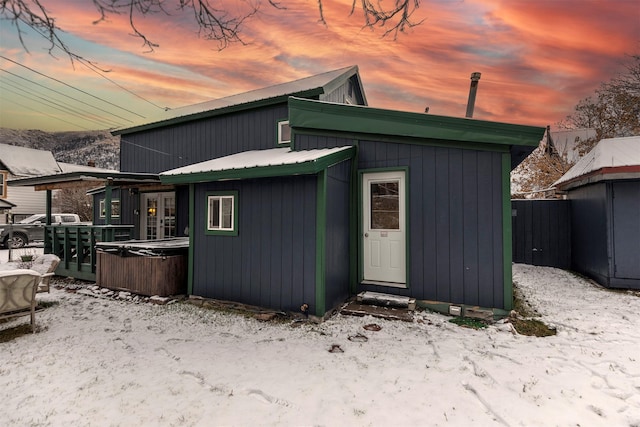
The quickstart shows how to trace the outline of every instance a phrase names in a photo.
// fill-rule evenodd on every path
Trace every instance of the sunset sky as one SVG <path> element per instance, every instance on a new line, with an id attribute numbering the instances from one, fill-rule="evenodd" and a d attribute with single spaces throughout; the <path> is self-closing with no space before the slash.
<path id="1" fill-rule="evenodd" d="M 159 47 L 149 54 L 138 39 L 131 36 L 126 17 L 112 17 L 106 22 L 93 24 L 100 16 L 90 0 L 41 0 L 64 33 L 63 38 L 70 48 L 109 73 L 99 73 L 80 63 L 73 63 L 58 49 L 49 54 L 47 42 L 25 26 L 21 27 L 28 52 L 21 46 L 16 29 L 7 21 L 0 21 L 0 127 L 54 131 L 67 130 L 103 129 L 125 126 L 152 117 L 164 108 L 173 108 L 273 85 L 351 65 L 358 65 L 369 106 L 422 113 L 428 105 L 430 114 L 464 117 L 472 72 L 481 72 L 474 115 L 476 119 L 543 126 L 554 125 L 571 113 L 578 101 L 592 94 L 599 85 L 624 70 L 625 55 L 640 53 L 640 2 L 632 0 L 422 0 L 413 20 L 424 22 L 394 39 L 381 37 L 385 30 L 363 28 L 362 14 L 357 11 L 350 17 L 351 0 L 322 0 L 328 25 L 319 24 L 316 0 L 280 0 L 286 10 L 275 9 L 264 0 L 259 14 L 245 23 L 242 36 L 247 45 L 235 44 L 220 52 L 215 43 L 198 38 L 197 28 L 188 14 L 169 9 L 171 16 L 156 14 L 138 18 L 139 29 Z M 224 4 L 242 4 L 227 0 Z"/>

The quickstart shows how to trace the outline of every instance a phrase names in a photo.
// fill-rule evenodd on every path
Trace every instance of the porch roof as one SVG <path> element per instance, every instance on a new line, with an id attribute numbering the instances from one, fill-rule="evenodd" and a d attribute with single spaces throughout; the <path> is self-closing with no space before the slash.
<path id="1" fill-rule="evenodd" d="M 132 173 L 112 171 L 87 171 L 85 170 L 26 178 L 7 181 L 8 186 L 34 186 L 36 190 L 50 190 L 92 185 L 98 186 L 103 185 L 153 184 L 159 184 L 160 180 L 157 174 L 143 173 Z"/>
<path id="2" fill-rule="evenodd" d="M 163 172 L 160 175 L 160 179 L 163 184 L 180 184 L 226 180 L 285 176 L 317 173 L 330 166 L 353 157 L 355 153 L 355 147 L 347 146 L 345 147 L 293 151 L 289 148 L 281 148 L 247 151 Z"/>

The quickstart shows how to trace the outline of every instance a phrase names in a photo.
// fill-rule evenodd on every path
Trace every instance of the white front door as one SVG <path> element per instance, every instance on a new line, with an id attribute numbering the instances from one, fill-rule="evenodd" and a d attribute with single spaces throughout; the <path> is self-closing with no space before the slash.
<path id="1" fill-rule="evenodd" d="M 406 286 L 406 214 L 405 171 L 395 171 L 393 172 L 369 173 L 363 174 L 363 225 L 362 229 L 363 255 L 363 282 L 391 286 Z"/>
<path id="2" fill-rule="evenodd" d="M 143 240 L 147 239 L 151 240 L 172 237 L 176 237 L 176 223 L 175 192 L 164 192 L 162 193 L 141 193 L 141 228 L 140 233 Z"/>

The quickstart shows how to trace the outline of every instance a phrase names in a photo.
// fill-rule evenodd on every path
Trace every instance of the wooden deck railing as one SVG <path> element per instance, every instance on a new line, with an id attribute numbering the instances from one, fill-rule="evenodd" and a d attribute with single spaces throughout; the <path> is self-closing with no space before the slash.
<path id="1" fill-rule="evenodd" d="M 96 243 L 128 240 L 133 239 L 134 225 L 112 225 L 90 226 L 83 225 L 77 226 L 51 225 L 45 227 L 45 233 L 44 252 L 54 254 L 62 259 L 56 271 L 57 275 L 92 281 L 96 281 Z"/>

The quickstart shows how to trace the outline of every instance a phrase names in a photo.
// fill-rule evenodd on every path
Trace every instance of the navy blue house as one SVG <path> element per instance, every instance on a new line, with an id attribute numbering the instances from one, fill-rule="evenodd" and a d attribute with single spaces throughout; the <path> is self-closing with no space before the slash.
<path id="1" fill-rule="evenodd" d="M 234 301 L 286 311 L 297 311 L 306 303 L 312 314 L 322 317 L 357 292 L 369 290 L 412 297 L 425 306 L 441 303 L 509 310 L 512 306 L 510 171 L 538 145 L 545 128 L 368 108 L 357 67 L 349 67 L 300 80 L 166 112 L 163 118 L 112 132 L 121 136 L 121 173 L 158 174 L 160 183 L 119 189 L 116 206 L 121 223 L 135 223 L 137 238 L 148 239 L 189 235 L 188 293 L 195 296 Z"/>

